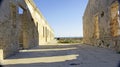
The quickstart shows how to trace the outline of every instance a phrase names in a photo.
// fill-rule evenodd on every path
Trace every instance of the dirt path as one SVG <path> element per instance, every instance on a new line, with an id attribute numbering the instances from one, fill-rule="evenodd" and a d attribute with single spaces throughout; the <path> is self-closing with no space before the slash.
<path id="1" fill-rule="evenodd" d="M 86 45 L 64 45 L 66 44 L 62 45 L 63 44 L 56 46 L 55 45 L 51 46 L 41 46 L 38 48 L 31 49 L 27 50 L 21 50 L 20 53 L 17 54 L 9 58 L 4 61 L 4 67 L 117 67 L 118 63 L 120 60 L 120 54 L 115 54 L 117 53 L 109 49 L 107 49 L 95 47 L 90 46 Z"/>

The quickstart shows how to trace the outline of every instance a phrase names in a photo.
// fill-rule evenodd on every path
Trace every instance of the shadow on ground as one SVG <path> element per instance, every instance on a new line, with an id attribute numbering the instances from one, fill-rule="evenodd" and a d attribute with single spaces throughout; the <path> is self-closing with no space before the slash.
<path id="1" fill-rule="evenodd" d="M 120 59 L 120 55 L 113 51 L 109 49 L 100 48 L 86 45 L 80 45 L 77 44 L 73 45 L 46 45 L 27 50 L 21 50 L 20 53 L 19 53 L 15 55 L 10 57 L 4 61 L 4 67 L 117 67 L 118 63 L 118 62 Z"/>
<path id="2" fill-rule="evenodd" d="M 58 46 L 54 45 L 45 45 L 47 46 L 34 47 L 36 48 L 26 50 L 22 50 L 18 53 L 15 55 L 8 58 L 9 59 L 18 59 L 27 58 L 25 59 L 29 58 L 33 58 L 42 57 L 46 57 L 59 56 L 69 55 L 74 54 L 78 54 L 74 52 L 75 53 L 71 53 L 72 51 L 76 51 L 78 48 L 77 49 L 78 45 L 56 45 Z"/>

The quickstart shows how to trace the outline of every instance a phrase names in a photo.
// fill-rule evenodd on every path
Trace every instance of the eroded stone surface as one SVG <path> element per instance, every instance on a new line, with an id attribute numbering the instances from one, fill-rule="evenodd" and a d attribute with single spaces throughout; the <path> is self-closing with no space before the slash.
<path id="1" fill-rule="evenodd" d="M 118 1 L 120 0 L 103 0 L 105 1 L 101 0 L 89 0 L 88 4 L 85 11 L 83 18 L 83 23 L 84 39 L 84 43 L 93 45 L 103 47 L 112 48 L 116 50 L 116 51 L 120 51 L 120 31 L 119 26 L 120 28 L 119 11 L 119 3 Z"/>
<path id="2" fill-rule="evenodd" d="M 32 0 L 0 0 L 0 50 L 3 50 L 3 58 L 5 58 L 17 52 L 21 49 L 26 49 L 36 46 L 44 44 L 48 42 L 49 42 L 54 39 L 54 33 L 50 26 L 49 26 L 47 22 L 41 13 L 36 6 Z M 2 53 L 1 52 L 0 56 L 2 60 Z M 21 9 L 21 12 L 18 10 Z"/>

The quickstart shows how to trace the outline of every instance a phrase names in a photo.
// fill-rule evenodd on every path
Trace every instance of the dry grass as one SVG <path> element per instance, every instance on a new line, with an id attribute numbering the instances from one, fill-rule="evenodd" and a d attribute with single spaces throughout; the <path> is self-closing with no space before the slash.
<path id="1" fill-rule="evenodd" d="M 81 38 L 60 38 L 59 40 L 58 38 L 58 43 L 83 43 L 83 39 Z"/>

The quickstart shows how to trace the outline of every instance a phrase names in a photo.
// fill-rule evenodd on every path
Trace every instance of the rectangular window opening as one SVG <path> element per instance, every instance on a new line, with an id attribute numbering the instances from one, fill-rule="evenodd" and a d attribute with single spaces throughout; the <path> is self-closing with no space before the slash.
<path id="1" fill-rule="evenodd" d="M 18 13 L 21 14 L 25 13 L 24 12 L 24 11 L 20 6 L 18 9 Z"/>

